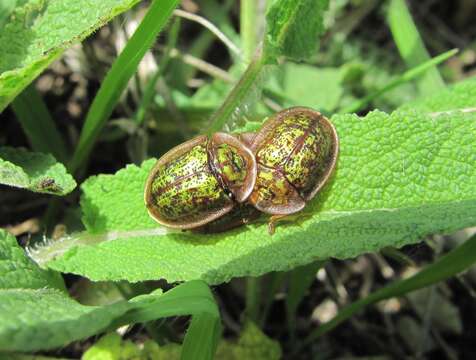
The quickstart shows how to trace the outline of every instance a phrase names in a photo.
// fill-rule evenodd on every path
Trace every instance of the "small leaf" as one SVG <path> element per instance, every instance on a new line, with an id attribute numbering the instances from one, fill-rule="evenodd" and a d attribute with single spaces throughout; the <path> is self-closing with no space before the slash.
<path id="1" fill-rule="evenodd" d="M 363 118 L 352 115 L 336 115 L 332 117 L 341 141 L 341 149 L 336 173 L 330 184 L 309 204 L 299 220 L 280 224 L 273 236 L 268 235 L 266 224 L 257 224 L 220 234 L 204 236 L 187 232 L 170 232 L 153 221 L 148 215 L 144 205 L 143 194 L 146 177 L 156 160 L 147 160 L 141 167 L 129 166 L 114 175 L 101 175 L 87 179 L 82 188 L 84 193 L 81 202 L 87 231 L 94 233 L 103 233 L 101 242 L 97 245 L 97 237 L 92 237 L 91 246 L 76 247 L 46 265 L 56 270 L 80 274 L 95 280 L 121 280 L 137 281 L 163 278 L 170 282 L 201 278 L 211 284 L 217 284 L 241 276 L 257 276 L 270 271 L 281 271 L 329 257 L 347 258 L 388 246 L 401 246 L 417 241 L 427 234 L 453 231 L 476 223 L 476 114 L 456 113 L 435 118 L 416 111 L 399 111 L 389 115 L 376 111 Z"/>
<path id="2" fill-rule="evenodd" d="M 28 0 L 19 2 L 21 5 L 12 10 L 9 17 L 0 16 L 0 24 L 4 24 L 0 32 L 0 47 L 2 55 L 0 59 L 0 112 L 7 106 L 9 102 L 67 48 L 73 43 L 81 41 L 96 29 L 107 23 L 110 19 L 133 6 L 139 0 L 106 0 L 98 2 L 92 2 L 88 0 L 64 0 L 60 1 L 46 0 Z"/>
<path id="3" fill-rule="evenodd" d="M 54 159 L 54 157 L 48 154 L 27 151 L 26 149 L 20 148 L 0 147 L 0 183 L 3 184 L 26 189 L 36 192 L 57 195 L 66 195 L 76 187 L 76 183 L 71 175 L 67 173 L 65 167 Z"/>
<path id="4" fill-rule="evenodd" d="M 318 44 L 318 36 L 324 31 L 323 20 L 324 11 L 328 9 L 328 0 L 274 0 L 270 7 L 266 17 L 267 23 L 264 45 L 264 55 L 267 63 L 276 63 L 278 56 L 285 56 L 294 60 L 305 60 L 317 52 Z"/>

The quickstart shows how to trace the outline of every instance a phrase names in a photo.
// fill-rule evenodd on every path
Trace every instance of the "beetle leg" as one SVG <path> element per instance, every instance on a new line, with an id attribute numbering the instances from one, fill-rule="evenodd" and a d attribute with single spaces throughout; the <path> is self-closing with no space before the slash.
<path id="1" fill-rule="evenodd" d="M 275 233 L 275 229 L 278 222 L 283 220 L 285 218 L 289 217 L 289 215 L 272 215 L 269 220 L 268 225 L 268 232 L 271 236 L 272 235 Z"/>
<path id="2" fill-rule="evenodd" d="M 296 213 L 283 215 L 273 215 L 269 218 L 268 223 L 268 234 L 273 235 L 277 226 L 278 222 L 296 223 L 298 220 L 308 218 L 311 214 L 300 212 Z"/>

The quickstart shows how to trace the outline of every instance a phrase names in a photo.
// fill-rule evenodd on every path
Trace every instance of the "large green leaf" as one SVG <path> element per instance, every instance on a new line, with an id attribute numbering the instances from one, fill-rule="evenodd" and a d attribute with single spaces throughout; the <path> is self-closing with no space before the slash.
<path id="1" fill-rule="evenodd" d="M 148 173 L 155 160 L 146 161 L 141 167 L 129 166 L 114 175 L 102 175 L 91 178 L 83 185 L 82 206 L 86 228 L 90 233 L 105 234 L 92 236 L 84 233 L 68 244 L 89 245 L 75 247 L 48 263 L 52 269 L 80 274 L 96 280 L 111 280 L 126 279 L 131 281 L 164 278 L 171 282 L 201 278 L 214 285 L 238 276 L 259 275 L 270 271 L 285 270 L 319 259 L 331 257 L 344 258 L 351 257 L 387 246 L 400 246 L 417 241 L 427 234 L 451 231 L 476 224 L 476 114 L 455 112 L 436 116 L 412 110 L 402 110 L 389 115 L 375 110 L 363 119 L 353 115 L 336 115 L 332 118 L 341 139 L 341 150 L 336 173 L 332 181 L 308 206 L 298 221 L 281 224 L 273 236 L 268 235 L 266 224 L 257 224 L 221 234 L 205 236 L 186 232 L 169 232 L 149 218 L 143 203 L 143 187 Z M 55 255 L 47 247 L 34 256 L 40 261 L 46 261 Z"/>
<path id="2" fill-rule="evenodd" d="M 106 329 L 113 328 L 126 324 L 149 321 L 163 317 L 178 315 L 193 315 L 192 326 L 205 317 L 209 320 L 207 329 L 202 329 L 203 336 L 208 336 L 201 346 L 212 355 L 205 357 L 197 357 L 203 359 L 211 358 L 216 344 L 211 338 L 216 338 L 219 331 L 219 316 L 217 307 L 209 288 L 202 282 L 190 282 L 179 286 L 162 295 L 158 292 L 137 297 L 129 301 L 121 301 L 105 306 L 88 306 L 82 305 L 71 299 L 64 290 L 64 285 L 59 274 L 41 269 L 29 259 L 18 245 L 15 238 L 3 230 L 0 230 L 0 319 L 0 351 L 20 351 L 24 352 L 59 347 L 73 341 L 91 336 Z M 183 348 L 190 348 L 194 340 L 186 336 Z"/>
<path id="3" fill-rule="evenodd" d="M 17 7 L 13 8 L 9 2 L 5 13 L 9 12 L 9 16 L 0 15 L 0 25 L 4 24 L 0 32 L 0 47 L 1 51 L 0 62 L 0 112 L 7 106 L 9 102 L 67 48 L 73 43 L 80 41 L 118 14 L 128 9 L 139 1 L 137 0 L 107 0 L 101 1 L 77 0 L 65 0 L 59 1 L 45 0 L 16 1 Z"/>
<path id="4" fill-rule="evenodd" d="M 64 195 L 70 192 L 76 187 L 76 183 L 71 175 L 67 173 L 64 166 L 56 161 L 52 155 L 35 152 L 30 152 L 25 149 L 21 148 L 0 147 L 0 184 L 2 184 L 27 189 L 35 192 L 52 194 L 57 195 Z"/>

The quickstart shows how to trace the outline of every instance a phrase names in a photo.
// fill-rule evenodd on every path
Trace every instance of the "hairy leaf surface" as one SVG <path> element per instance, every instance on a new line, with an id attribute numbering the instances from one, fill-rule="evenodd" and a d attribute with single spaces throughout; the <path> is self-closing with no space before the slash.
<path id="1" fill-rule="evenodd" d="M 105 0 L 101 1 L 79 0 L 64 0 L 60 1 L 46 0 L 29 0 L 21 2 L 21 6 L 5 9 L 7 16 L 0 15 L 0 112 L 7 106 L 10 101 L 68 47 L 72 44 L 80 41 L 107 22 L 115 16 L 136 4 L 139 0 Z"/>
<path id="2" fill-rule="evenodd" d="M 150 321 L 163 317 L 178 315 L 193 315 L 192 325 L 197 322 L 195 318 L 208 317 L 210 320 L 208 328 L 201 331 L 206 338 L 219 335 L 219 315 L 217 306 L 207 285 L 201 281 L 182 284 L 162 295 L 160 289 L 148 295 L 137 296 L 129 301 L 120 301 L 104 306 L 85 306 L 70 298 L 64 289 L 64 284 L 59 274 L 41 269 L 29 259 L 18 245 L 15 238 L 4 230 L 0 230 L 0 319 L 0 351 L 18 351 L 27 352 L 64 346 L 70 342 L 91 336 L 107 329 L 113 329 L 125 324 Z M 214 346 L 210 341 L 205 347 L 213 354 Z M 184 348 L 190 347 L 191 339 L 185 337 Z"/>
<path id="3" fill-rule="evenodd" d="M 75 247 L 47 265 L 51 268 L 83 275 L 95 280 L 111 280 L 126 279 L 131 281 L 164 278 L 170 282 L 194 279 L 203 279 L 212 284 L 217 284 L 238 276 L 255 276 L 271 271 L 286 270 L 318 259 L 351 257 L 387 246 L 401 246 L 417 241 L 427 234 L 447 232 L 476 224 L 476 114 L 459 112 L 434 116 L 416 111 L 401 110 L 389 115 L 375 110 L 364 118 L 353 115 L 336 115 L 332 118 L 341 139 L 341 150 L 336 173 L 332 180 L 297 219 L 279 225 L 274 235 L 270 236 L 264 223 L 253 224 L 246 227 L 220 234 L 206 236 L 184 232 L 169 232 L 149 218 L 143 203 L 143 189 L 148 172 L 154 164 L 155 160 L 148 160 L 140 167 L 131 165 L 113 175 L 100 175 L 89 179 L 83 186 L 82 205 L 85 225 L 90 233 L 105 233 L 109 236 L 94 236 L 89 243 L 86 234 L 80 243 L 95 245 Z"/>
<path id="4" fill-rule="evenodd" d="M 324 31 L 323 22 L 324 12 L 328 6 L 328 0 L 274 0 L 272 3 L 266 16 L 267 26 L 264 43 L 265 56 L 268 62 L 275 62 L 277 57 L 284 56 L 296 60 L 305 60 L 316 53 L 318 44 L 318 36 Z"/>

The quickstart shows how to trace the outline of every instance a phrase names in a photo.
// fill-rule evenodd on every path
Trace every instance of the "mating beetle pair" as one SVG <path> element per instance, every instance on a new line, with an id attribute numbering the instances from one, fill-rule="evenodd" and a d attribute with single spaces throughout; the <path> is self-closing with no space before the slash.
<path id="1" fill-rule="evenodd" d="M 244 133 L 237 136 L 224 133 L 216 133 L 209 138 L 202 135 L 175 147 L 160 158 L 148 177 L 145 190 L 145 203 L 150 215 L 159 223 L 172 228 L 189 229 L 196 229 L 213 232 L 222 231 L 245 222 L 248 216 L 256 216 L 257 210 L 271 215 L 270 224 L 270 233 L 274 228 L 274 222 L 278 219 L 302 210 L 328 180 L 334 170 L 337 159 L 339 146 L 338 137 L 335 129 L 328 119 L 316 111 L 302 107 L 295 107 L 278 112 L 267 119 L 261 129 L 255 133 Z"/>

